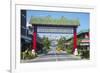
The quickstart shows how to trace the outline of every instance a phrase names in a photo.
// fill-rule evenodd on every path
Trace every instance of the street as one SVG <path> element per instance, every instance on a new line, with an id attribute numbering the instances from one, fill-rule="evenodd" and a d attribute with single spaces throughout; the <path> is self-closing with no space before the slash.
<path id="1" fill-rule="evenodd" d="M 28 63 L 41 62 L 45 62 L 58 61 L 66 61 L 77 60 L 81 60 L 81 58 L 77 56 L 70 54 L 71 55 L 64 53 L 66 52 L 63 52 L 58 54 L 55 52 L 54 54 L 54 51 L 50 51 L 49 53 L 45 55 L 41 55 L 34 59 L 28 60 L 21 60 L 21 63 Z"/>

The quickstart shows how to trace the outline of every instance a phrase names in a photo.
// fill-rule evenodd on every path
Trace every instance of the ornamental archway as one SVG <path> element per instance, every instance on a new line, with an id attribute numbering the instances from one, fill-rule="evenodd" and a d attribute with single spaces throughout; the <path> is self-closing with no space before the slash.
<path id="1" fill-rule="evenodd" d="M 75 55 L 79 54 L 77 52 L 77 28 L 79 25 L 79 21 L 77 19 L 71 20 L 66 19 L 63 15 L 61 18 L 57 19 L 52 18 L 49 16 L 45 16 L 47 17 L 32 17 L 30 21 L 30 24 L 32 24 L 33 30 L 32 46 L 32 51 L 36 51 L 37 47 L 37 33 L 67 33 L 65 34 L 69 33 L 73 34 L 73 54 Z"/>

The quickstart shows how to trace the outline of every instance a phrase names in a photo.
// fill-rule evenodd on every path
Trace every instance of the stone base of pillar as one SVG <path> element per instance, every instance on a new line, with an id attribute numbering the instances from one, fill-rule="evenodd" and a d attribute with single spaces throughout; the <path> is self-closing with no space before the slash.
<path id="1" fill-rule="evenodd" d="M 76 47 L 73 53 L 74 55 L 78 55 L 78 51 Z"/>
<path id="2" fill-rule="evenodd" d="M 32 49 L 32 54 L 35 55 L 36 53 L 34 49 Z"/>

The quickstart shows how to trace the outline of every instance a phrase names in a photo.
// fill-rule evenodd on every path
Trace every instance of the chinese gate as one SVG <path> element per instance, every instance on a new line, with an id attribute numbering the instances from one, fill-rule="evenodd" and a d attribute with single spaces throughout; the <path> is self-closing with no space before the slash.
<path id="1" fill-rule="evenodd" d="M 46 16 L 44 20 L 44 17 L 32 17 L 30 21 L 31 25 L 32 23 L 33 31 L 33 35 L 32 42 L 33 42 L 32 46 L 32 50 L 35 51 L 37 48 L 37 33 L 60 33 L 69 34 L 73 34 L 73 54 L 75 55 L 79 54 L 77 52 L 77 28 L 79 25 L 79 21 L 77 20 L 68 20 L 63 17 L 62 19 L 62 17 L 59 19 L 54 19 L 52 18 L 51 20 L 51 18 L 47 16 L 47 18 Z"/>

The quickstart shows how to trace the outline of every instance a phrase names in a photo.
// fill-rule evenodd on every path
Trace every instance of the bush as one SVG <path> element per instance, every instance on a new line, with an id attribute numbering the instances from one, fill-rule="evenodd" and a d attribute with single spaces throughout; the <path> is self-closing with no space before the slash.
<path id="1" fill-rule="evenodd" d="M 61 53 L 62 49 L 60 48 L 56 48 L 56 51 L 58 54 Z"/>
<path id="2" fill-rule="evenodd" d="M 26 50 L 23 52 L 21 52 L 21 59 L 33 59 L 37 57 L 37 54 L 33 54 L 32 51 Z"/>
<path id="3" fill-rule="evenodd" d="M 68 48 L 66 49 L 67 53 L 68 54 L 72 54 L 72 48 Z"/>
<path id="4" fill-rule="evenodd" d="M 81 58 L 83 59 L 86 58 L 84 59 L 89 59 L 90 55 L 89 50 L 83 50 L 81 53 Z"/>

